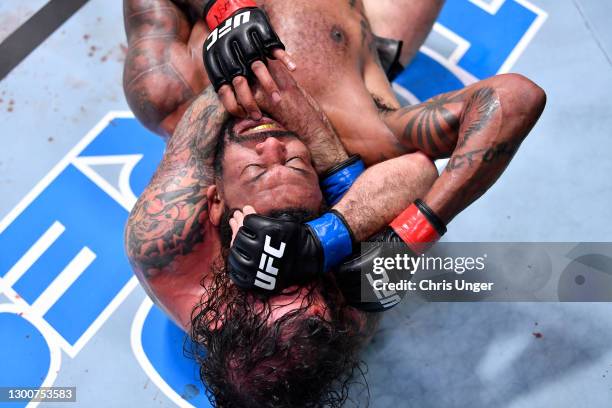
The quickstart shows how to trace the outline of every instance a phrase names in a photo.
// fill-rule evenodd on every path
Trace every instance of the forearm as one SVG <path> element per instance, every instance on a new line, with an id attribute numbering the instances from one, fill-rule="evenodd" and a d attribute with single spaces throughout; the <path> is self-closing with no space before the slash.
<path id="1" fill-rule="evenodd" d="M 491 104 L 467 106 L 459 130 L 459 140 L 446 168 L 423 199 L 447 225 L 453 218 L 479 198 L 498 180 L 507 167 L 522 143 L 537 121 L 545 106 L 545 93 L 533 83 L 514 78 L 496 89 L 481 91 L 492 93 Z"/>
<path id="2" fill-rule="evenodd" d="M 532 82 L 520 75 L 502 75 L 480 82 L 463 90 L 439 96 L 423 104 L 405 108 L 393 115 L 400 121 L 390 123 L 408 151 L 420 150 L 433 159 L 451 157 L 448 166 L 427 195 L 424 200 L 446 224 L 460 212 L 481 196 L 499 177 L 507 166 L 524 139 L 535 124 L 543 110 L 546 98 L 544 92 Z"/>
<path id="3" fill-rule="evenodd" d="M 371 167 L 361 175 L 334 209 L 343 215 L 357 241 L 364 241 L 386 226 L 417 198 L 423 198 L 432 185 L 437 176 L 437 170 L 431 161 L 424 155 L 420 153 L 406 155 L 386 161 Z"/>

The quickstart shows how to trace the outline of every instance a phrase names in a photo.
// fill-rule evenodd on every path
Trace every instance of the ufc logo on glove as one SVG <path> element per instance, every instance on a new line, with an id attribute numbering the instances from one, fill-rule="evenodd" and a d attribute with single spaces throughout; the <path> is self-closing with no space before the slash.
<path id="1" fill-rule="evenodd" d="M 231 31 L 232 29 L 236 29 L 243 24 L 249 23 L 251 15 L 251 11 L 246 11 L 237 15 L 227 19 L 223 25 L 216 28 L 211 32 L 207 39 L 209 42 L 206 48 L 207 51 L 221 38 Z"/>
<path id="2" fill-rule="evenodd" d="M 276 286 L 276 277 L 278 273 L 278 269 L 272 265 L 275 259 L 282 259 L 287 244 L 282 241 L 279 249 L 276 249 L 271 246 L 271 237 L 266 234 L 264 252 L 261 257 L 258 271 L 254 285 L 266 290 L 274 290 Z"/>

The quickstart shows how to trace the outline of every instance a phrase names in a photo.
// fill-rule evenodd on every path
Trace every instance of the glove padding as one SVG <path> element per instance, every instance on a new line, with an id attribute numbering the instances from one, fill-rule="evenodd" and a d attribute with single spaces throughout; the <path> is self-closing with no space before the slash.
<path id="1" fill-rule="evenodd" d="M 308 225 L 286 220 L 252 214 L 245 217 L 243 225 L 239 230 L 230 251 L 228 259 L 228 270 L 230 278 L 239 287 L 245 290 L 257 290 L 264 293 L 276 293 L 287 287 L 297 284 L 302 284 L 312 279 L 323 272 L 323 251 Z"/>
<path id="2" fill-rule="evenodd" d="M 399 304 L 405 295 L 407 291 L 376 291 L 372 285 L 373 280 L 385 280 L 385 277 L 374 273 L 374 258 L 387 258 L 406 253 L 416 256 L 395 232 L 390 227 L 386 227 L 383 231 L 371 238 L 365 252 L 357 254 L 342 264 L 336 271 L 336 280 L 348 304 L 360 310 L 368 312 L 383 312 Z M 412 274 L 395 271 L 387 271 L 386 281 L 397 282 L 401 279 L 410 279 Z"/>
<path id="3" fill-rule="evenodd" d="M 216 91 L 226 84 L 231 84 L 233 79 L 239 76 L 244 76 L 250 80 L 254 80 L 254 75 L 250 67 L 254 62 L 259 60 L 265 62 L 266 58 L 274 59 L 272 52 L 276 49 L 286 49 L 273 29 L 265 12 L 258 8 L 245 8 L 239 10 L 229 17 L 211 32 L 204 44 L 204 64 L 210 80 Z"/>

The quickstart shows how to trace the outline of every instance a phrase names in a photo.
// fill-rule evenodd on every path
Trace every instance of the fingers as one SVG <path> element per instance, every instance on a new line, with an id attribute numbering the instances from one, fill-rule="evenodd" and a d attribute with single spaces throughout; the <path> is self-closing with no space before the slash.
<path id="1" fill-rule="evenodd" d="M 230 246 L 233 246 L 234 242 L 240 227 L 238 225 L 237 221 L 233 218 L 229 220 L 229 224 L 232 231 L 232 237 Z"/>
<path id="2" fill-rule="evenodd" d="M 221 101 L 224 106 L 229 113 L 234 116 L 242 118 L 245 118 L 247 115 L 245 111 L 238 103 L 235 96 L 232 88 L 228 85 L 223 85 L 219 90 L 218 94 Z"/>
<path id="3" fill-rule="evenodd" d="M 274 50 L 272 53 L 273 57 L 283 62 L 284 65 L 291 71 L 295 71 L 297 67 L 296 63 L 292 59 L 291 55 L 284 50 L 279 48 L 279 49 Z"/>
<path id="4" fill-rule="evenodd" d="M 257 78 L 261 86 L 266 93 L 271 96 L 272 101 L 275 103 L 279 103 L 281 101 L 281 97 L 280 92 L 276 83 L 270 74 L 265 64 L 261 61 L 257 61 L 252 64 L 251 68 L 253 72 Z"/>
<path id="5" fill-rule="evenodd" d="M 248 215 L 252 214 L 256 214 L 256 210 L 251 206 L 244 206 L 243 211 L 237 210 L 233 213 L 232 218 L 229 220 L 229 224 L 232 231 L 232 237 L 231 244 L 232 246 L 239 230 L 243 226 L 244 218 Z"/>
<path id="6" fill-rule="evenodd" d="M 240 210 L 236 210 L 233 215 L 230 221 L 234 221 L 236 223 L 237 227 L 238 228 L 242 227 L 244 219 L 244 214 Z"/>
<path id="7" fill-rule="evenodd" d="M 251 206 L 246 206 L 243 208 L 243 212 L 244 216 L 250 215 L 252 214 L 256 214 L 256 210 Z"/>
<path id="8" fill-rule="evenodd" d="M 240 211 L 238 210 L 234 212 L 234 213 L 229 221 L 229 224 L 232 231 L 232 235 L 231 246 L 233 246 L 234 241 L 237 235 L 239 230 L 243 225 L 244 218 L 244 214 Z"/>
<path id="9" fill-rule="evenodd" d="M 254 98 L 247 80 L 245 77 L 240 76 L 233 79 L 232 83 L 235 91 L 237 100 L 244 110 L 245 109 L 251 119 L 255 120 L 259 120 L 262 118 L 262 114 Z"/>

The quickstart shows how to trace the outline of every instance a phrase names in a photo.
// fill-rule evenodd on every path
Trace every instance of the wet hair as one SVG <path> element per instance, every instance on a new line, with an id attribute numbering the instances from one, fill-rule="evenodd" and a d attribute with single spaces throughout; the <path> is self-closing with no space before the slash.
<path id="1" fill-rule="evenodd" d="M 345 304 L 333 277 L 325 275 L 310 285 L 300 307 L 271 322 L 270 317 L 274 309 L 265 296 L 242 291 L 232 284 L 225 269 L 225 263 L 223 255 L 214 265 L 212 279 L 202 283 L 205 292 L 201 301 L 192 312 L 190 353 L 200 365 L 200 376 L 207 390 L 207 394 L 213 406 L 221 408 L 282 408 L 341 407 L 348 398 L 349 388 L 358 374 L 363 374 L 358 353 L 368 333 L 349 313 L 353 310 Z M 327 309 L 324 317 L 308 311 L 319 296 L 323 298 Z M 286 217 L 292 213 L 301 216 L 295 210 L 270 215 Z M 284 294 L 294 301 L 293 294 Z"/>

